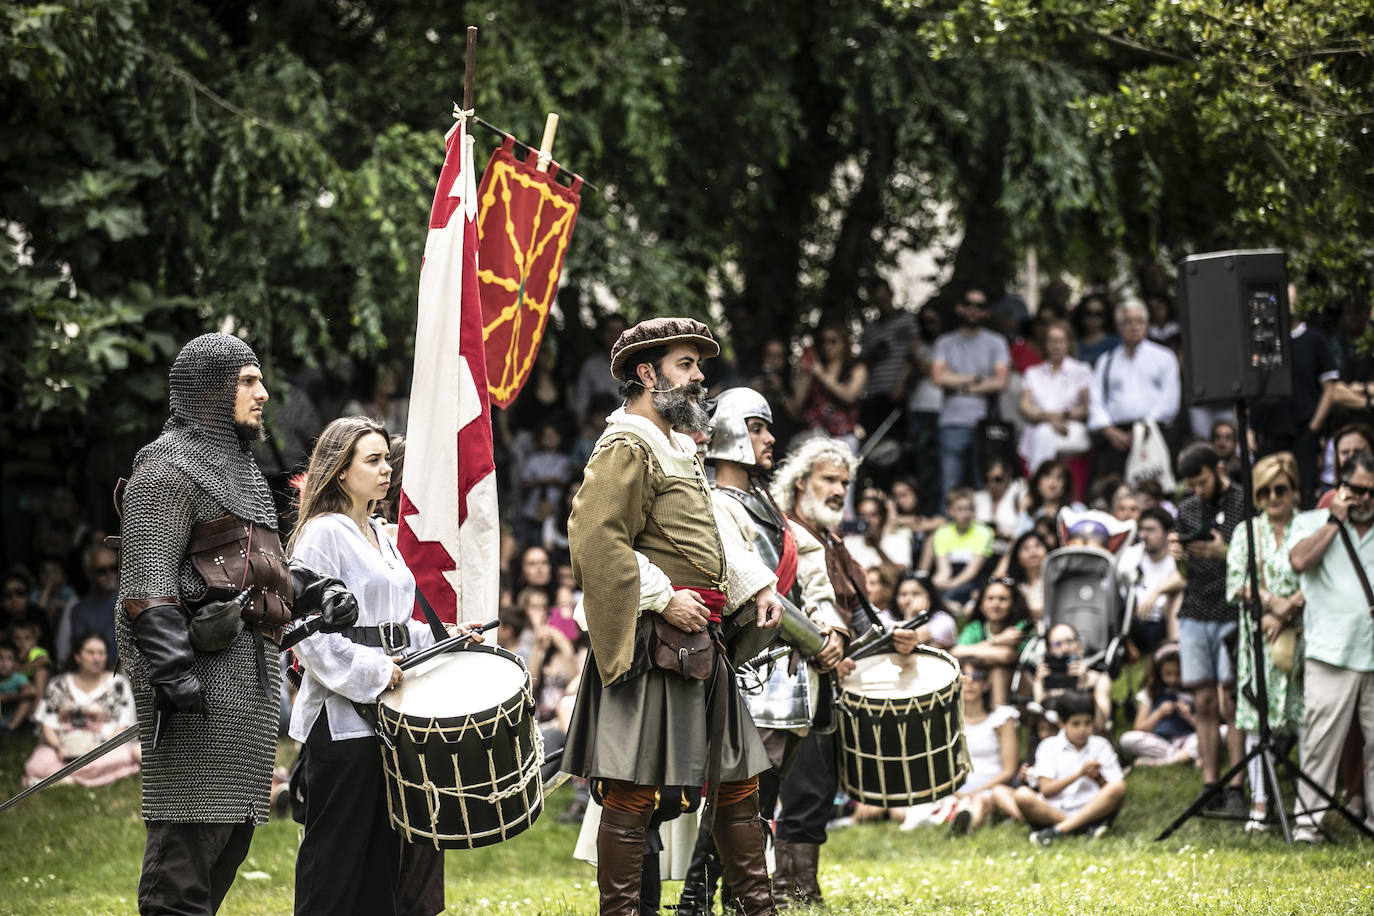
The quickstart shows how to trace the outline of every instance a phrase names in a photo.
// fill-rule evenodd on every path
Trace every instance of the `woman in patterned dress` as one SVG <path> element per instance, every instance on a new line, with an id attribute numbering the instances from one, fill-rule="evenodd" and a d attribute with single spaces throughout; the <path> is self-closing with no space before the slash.
<path id="1" fill-rule="evenodd" d="M 1261 630 L 1264 640 L 1262 650 L 1270 727 L 1275 733 L 1295 735 L 1303 719 L 1303 691 L 1301 681 L 1302 638 L 1299 629 L 1291 675 L 1275 665 L 1271 646 L 1286 626 L 1300 626 L 1303 601 L 1297 577 L 1289 562 L 1287 540 L 1299 496 L 1297 461 L 1289 451 L 1268 455 L 1256 463 L 1251 477 L 1255 504 L 1261 512 L 1252 523 L 1259 562 L 1260 597 L 1263 607 Z M 1253 685 L 1255 675 L 1249 627 L 1244 619 L 1239 627 L 1236 726 L 1247 732 L 1247 750 L 1258 741 L 1259 720 L 1256 708 L 1245 698 L 1244 685 Z M 1226 596 L 1233 604 L 1248 601 L 1250 593 L 1248 577 L 1248 540 L 1242 527 L 1232 536 L 1227 557 Z M 1267 795 L 1259 757 L 1250 761 L 1251 815 L 1245 830 L 1255 832 L 1264 831 Z M 1248 613 L 1246 604 L 1241 606 L 1242 615 Z"/>
<path id="2" fill-rule="evenodd" d="M 132 687 L 124 676 L 108 670 L 109 646 L 105 635 L 89 630 L 78 638 L 71 669 L 50 681 L 34 718 L 39 727 L 40 742 L 25 765 L 25 785 L 31 785 L 59 770 L 69 760 L 80 756 L 136 722 Z M 140 768 L 139 744 L 132 743 L 123 745 L 76 771 L 68 779 L 86 787 L 106 785 L 124 777 L 137 774 Z"/>

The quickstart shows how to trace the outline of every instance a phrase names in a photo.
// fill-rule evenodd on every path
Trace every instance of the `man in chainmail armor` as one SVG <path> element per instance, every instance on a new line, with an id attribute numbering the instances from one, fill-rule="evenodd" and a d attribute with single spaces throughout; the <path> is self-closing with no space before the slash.
<path id="1" fill-rule="evenodd" d="M 148 833 L 138 897 L 142 914 L 211 914 L 217 911 L 249 847 L 255 825 L 266 823 L 277 736 L 280 687 L 279 644 L 283 627 L 295 616 L 319 610 L 326 630 L 342 629 L 356 620 L 357 602 L 339 583 L 288 562 L 281 547 L 271 493 L 248 448 L 262 434 L 262 408 L 268 397 L 255 353 L 237 337 L 214 332 L 193 339 L 181 350 L 170 371 L 170 415 L 159 437 L 137 453 L 129 483 L 115 495 L 122 506 L 121 576 L 115 620 L 119 651 L 135 691 L 143 757 L 142 810 Z"/>

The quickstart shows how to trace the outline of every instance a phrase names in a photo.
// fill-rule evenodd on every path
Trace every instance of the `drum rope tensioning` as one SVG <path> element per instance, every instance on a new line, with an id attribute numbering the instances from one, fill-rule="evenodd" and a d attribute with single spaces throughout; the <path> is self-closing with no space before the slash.
<path id="1" fill-rule="evenodd" d="M 529 674 L 520 658 L 496 647 L 470 645 L 434 660 L 378 699 L 378 725 L 389 813 L 393 827 L 411 842 L 430 841 L 438 848 L 474 848 L 504 841 L 529 828 L 543 808 L 543 789 L 540 771 L 543 760 L 543 738 L 534 720 L 535 701 Z"/>
<path id="2" fill-rule="evenodd" d="M 944 652 L 920 646 L 910 655 L 884 654 L 865 659 L 857 670 L 843 682 L 840 699 L 841 785 L 857 801 L 887 807 L 933 802 L 954 792 L 972 769 L 964 736 L 961 686 L 958 663 Z"/>

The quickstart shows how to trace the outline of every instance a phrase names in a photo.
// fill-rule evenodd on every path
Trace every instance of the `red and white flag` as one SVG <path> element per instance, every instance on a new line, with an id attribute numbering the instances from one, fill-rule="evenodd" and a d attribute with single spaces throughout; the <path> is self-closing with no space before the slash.
<path id="1" fill-rule="evenodd" d="M 499 528 L 492 432 L 477 274 L 477 178 L 474 167 L 472 138 L 467 134 L 464 116 L 446 135 L 446 153 L 433 204 L 420 279 L 415 354 L 398 537 L 399 547 L 422 592 L 443 622 L 488 620 L 496 616 L 499 597 Z"/>

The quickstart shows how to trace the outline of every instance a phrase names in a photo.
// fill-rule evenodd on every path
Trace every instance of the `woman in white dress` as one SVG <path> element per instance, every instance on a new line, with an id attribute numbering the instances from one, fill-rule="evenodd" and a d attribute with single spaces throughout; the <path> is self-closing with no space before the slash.
<path id="1" fill-rule="evenodd" d="M 993 707 L 989 687 L 989 670 L 976 660 L 964 659 L 961 664 L 964 735 L 973 768 L 953 796 L 935 804 L 918 805 L 906 810 L 902 830 L 909 830 L 924 823 L 950 824 L 951 835 L 965 835 L 980 826 L 992 814 L 999 811 L 1020 821 L 1021 817 L 1010 792 L 1010 785 L 1018 770 L 1017 710 L 1009 704 Z M 1004 802 L 999 795 L 999 787 L 1006 793 Z"/>
<path id="2" fill-rule="evenodd" d="M 963 835 L 977 828 L 1000 807 L 1010 816 L 1018 816 L 1014 802 L 1008 807 L 999 805 L 995 790 L 998 785 L 1009 789 L 1018 767 L 1017 709 L 1009 705 L 993 707 L 989 687 L 989 670 L 976 662 L 965 659 L 962 663 L 962 697 L 966 745 L 972 762 L 972 770 L 955 794 L 961 801 L 951 825 L 951 833 Z"/>
<path id="3" fill-rule="evenodd" d="M 1091 365 L 1067 355 L 1073 350 L 1073 333 L 1068 322 L 1061 319 L 1048 322 L 1044 340 L 1046 361 L 1026 370 L 1019 408 L 1025 423 L 1018 450 L 1032 476 L 1044 461 L 1059 457 L 1066 457 L 1089 451 L 1091 446 L 1086 426 L 1092 370 Z"/>
<path id="4" fill-rule="evenodd" d="M 295 913 L 300 914 L 395 914 L 401 880 L 402 837 L 389 826 L 380 756 L 372 727 L 353 706 L 370 703 L 404 677 L 396 661 L 403 654 L 433 643 L 435 637 L 427 625 L 414 619 L 415 581 L 380 519 L 372 517 L 375 504 L 387 495 L 391 474 L 388 433 L 383 426 L 362 417 L 344 417 L 330 423 L 321 434 L 312 453 L 301 497 L 298 523 L 288 546 L 291 554 L 316 571 L 340 579 L 359 601 L 357 625 L 340 633 L 313 635 L 295 648 L 305 673 L 292 713 L 289 735 L 304 743 L 306 804 L 304 837 L 296 861 Z"/>

